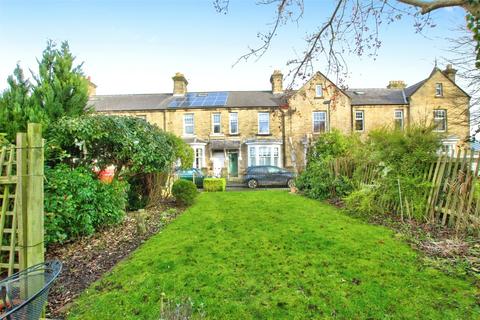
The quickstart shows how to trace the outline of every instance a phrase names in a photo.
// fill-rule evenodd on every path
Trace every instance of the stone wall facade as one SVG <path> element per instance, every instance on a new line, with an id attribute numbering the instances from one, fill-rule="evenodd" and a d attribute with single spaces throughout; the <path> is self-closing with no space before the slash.
<path id="1" fill-rule="evenodd" d="M 428 79 L 408 89 L 402 81 L 392 81 L 389 85 L 389 89 L 404 90 L 404 102 L 379 104 L 352 102 L 352 97 L 322 74 L 318 72 L 297 91 L 285 92 L 281 91 L 282 81 L 281 74 L 278 70 L 271 76 L 273 95 L 281 95 L 284 102 L 275 106 L 263 107 L 242 106 L 236 107 L 221 106 L 213 107 L 179 108 L 166 108 L 129 111 L 102 111 L 109 114 L 140 117 L 166 131 L 171 132 L 181 137 L 194 148 L 196 155 L 194 166 L 201 168 L 210 174 L 226 176 L 233 180 L 240 180 L 248 166 L 253 165 L 271 164 L 297 171 L 305 166 L 308 146 L 320 135 L 333 129 L 337 129 L 346 134 L 356 133 L 365 138 L 371 130 L 382 127 L 406 127 L 417 124 L 438 125 L 438 115 L 445 115 L 445 125 L 439 133 L 451 147 L 462 144 L 470 134 L 469 119 L 469 96 L 459 88 L 445 72 L 435 69 Z M 185 94 L 187 81 L 182 74 L 176 74 L 173 79 L 175 95 Z M 259 125 L 260 116 L 264 120 L 268 113 L 269 127 L 267 132 L 261 132 Z M 231 121 L 232 113 L 237 120 L 238 131 L 231 132 Z M 186 131 L 186 116 L 193 125 L 193 130 Z M 361 114 L 363 119 L 360 131 L 357 117 Z M 442 87 L 439 95 L 439 83 Z M 213 119 L 221 121 L 215 124 Z"/>

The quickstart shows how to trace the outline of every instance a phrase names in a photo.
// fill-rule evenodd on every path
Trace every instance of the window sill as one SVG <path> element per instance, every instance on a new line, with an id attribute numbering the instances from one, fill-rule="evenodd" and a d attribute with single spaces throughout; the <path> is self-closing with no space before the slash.
<path id="1" fill-rule="evenodd" d="M 222 133 L 214 133 L 210 134 L 210 137 L 222 137 L 226 136 Z"/>
<path id="2" fill-rule="evenodd" d="M 324 96 L 315 96 L 314 99 L 324 99 Z"/>
<path id="3" fill-rule="evenodd" d="M 228 136 L 240 136 L 240 133 L 229 133 Z"/>
<path id="4" fill-rule="evenodd" d="M 444 96 L 442 95 L 436 95 L 433 97 L 438 98 L 444 98 Z"/>
<path id="5" fill-rule="evenodd" d="M 255 135 L 260 136 L 272 136 L 272 134 L 270 133 L 258 133 Z"/>

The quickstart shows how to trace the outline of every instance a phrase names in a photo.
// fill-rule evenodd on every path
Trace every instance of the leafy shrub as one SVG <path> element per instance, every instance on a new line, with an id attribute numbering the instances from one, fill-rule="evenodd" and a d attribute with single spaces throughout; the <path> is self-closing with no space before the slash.
<path id="1" fill-rule="evenodd" d="M 60 165 L 52 169 L 47 168 L 45 172 L 46 177 L 45 192 L 45 230 L 46 243 L 61 243 L 82 236 L 91 234 L 102 227 L 118 223 L 123 220 L 126 201 L 126 190 L 128 185 L 124 182 L 114 181 L 110 184 L 101 183 L 88 169 L 81 167 L 72 169 L 65 165 Z"/>
<path id="2" fill-rule="evenodd" d="M 370 214 L 380 213 L 384 208 L 379 207 L 379 203 L 384 203 L 388 209 L 393 211 L 400 207 L 400 188 L 404 213 L 407 214 L 406 206 L 408 201 L 408 212 L 414 218 L 423 219 L 425 210 L 425 194 L 430 186 L 430 182 L 424 181 L 424 174 L 437 157 L 437 151 L 440 147 L 440 136 L 428 127 L 413 126 L 404 130 L 392 130 L 385 128 L 372 131 L 364 142 L 359 141 L 358 136 L 347 136 L 335 131 L 320 136 L 310 150 L 306 169 L 302 172 L 297 180 L 297 185 L 307 196 L 318 199 L 323 199 L 335 197 L 343 197 L 349 210 L 357 213 Z M 334 173 L 332 169 L 332 163 L 335 159 L 352 167 L 346 176 L 342 173 Z M 366 180 L 371 186 L 365 186 L 365 176 L 374 178 Z"/>
<path id="3" fill-rule="evenodd" d="M 381 211 L 377 203 L 376 195 L 377 193 L 375 189 L 370 186 L 364 186 L 359 189 L 352 192 L 344 198 L 345 205 L 345 209 L 351 213 L 357 215 L 376 215 L 382 212 Z"/>
<path id="4" fill-rule="evenodd" d="M 336 130 L 332 130 L 331 132 L 320 135 L 315 143 L 309 150 L 307 166 L 305 170 L 300 174 L 296 181 L 296 186 L 309 197 L 317 199 L 324 199 L 332 197 L 341 197 L 353 190 L 353 183 L 349 177 L 345 176 L 335 176 L 331 169 L 331 161 L 338 157 L 344 157 L 350 155 L 360 143 L 358 136 L 347 136 Z"/>
<path id="5" fill-rule="evenodd" d="M 180 179 L 175 181 L 172 187 L 172 194 L 176 200 L 179 204 L 189 206 L 193 204 L 196 197 L 198 193 L 196 186 L 193 182 L 185 180 Z"/>
<path id="6" fill-rule="evenodd" d="M 52 166 L 60 162 L 67 163 L 72 166 L 79 164 L 86 166 L 96 166 L 102 169 L 110 165 L 115 165 L 117 176 L 121 171 L 129 175 L 170 171 L 175 160 L 180 159 L 183 164 L 191 164 L 193 160 L 193 150 L 182 140 L 174 135 L 163 131 L 155 125 L 134 117 L 99 115 L 92 116 L 87 115 L 74 118 L 62 118 L 45 133 L 48 143 L 48 157 Z"/>
<path id="7" fill-rule="evenodd" d="M 203 185 L 204 191 L 210 192 L 221 191 L 225 191 L 226 189 L 226 179 L 224 178 L 205 178 L 203 182 Z"/>

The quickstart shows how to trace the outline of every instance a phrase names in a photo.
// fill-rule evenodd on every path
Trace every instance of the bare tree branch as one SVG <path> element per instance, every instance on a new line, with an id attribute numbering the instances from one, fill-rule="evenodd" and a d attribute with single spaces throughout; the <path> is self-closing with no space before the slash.
<path id="1" fill-rule="evenodd" d="M 344 54 L 353 53 L 359 56 L 368 56 L 375 59 L 382 44 L 379 33 L 383 25 L 393 23 L 407 16 L 413 19 L 413 25 L 417 33 L 423 33 L 424 29 L 435 27 L 435 24 L 431 21 L 429 13 L 437 9 L 456 6 L 464 8 L 471 12 L 477 12 L 478 5 L 471 4 L 477 0 L 336 0 L 333 4 L 331 11 L 319 28 L 305 39 L 306 46 L 304 51 L 297 57 L 286 62 L 290 69 L 287 76 L 291 77 L 290 89 L 297 80 L 303 80 L 311 76 L 315 70 L 315 63 L 320 60 L 326 68 L 326 74 L 333 72 L 337 75 L 337 82 L 341 82 L 346 75 L 348 70 L 344 58 Z M 275 16 L 272 23 L 266 32 L 258 33 L 257 37 L 261 40 L 261 44 L 255 47 L 249 47 L 248 52 L 240 56 L 233 65 L 237 64 L 242 61 L 247 61 L 252 58 L 260 59 L 270 48 L 282 25 L 292 22 L 297 22 L 302 18 L 304 11 L 304 0 L 261 0 L 256 3 L 262 5 L 276 5 Z M 230 0 L 214 0 L 214 5 L 218 12 L 227 13 Z M 476 49 L 479 54 L 477 60 L 480 66 L 480 46 Z M 331 4 L 325 4 L 328 8 Z"/>
<path id="2" fill-rule="evenodd" d="M 405 4 L 420 8 L 422 15 L 441 8 L 452 7 L 464 7 L 466 8 L 470 6 L 467 0 L 440 0 L 432 1 L 412 0 L 396 0 Z"/>

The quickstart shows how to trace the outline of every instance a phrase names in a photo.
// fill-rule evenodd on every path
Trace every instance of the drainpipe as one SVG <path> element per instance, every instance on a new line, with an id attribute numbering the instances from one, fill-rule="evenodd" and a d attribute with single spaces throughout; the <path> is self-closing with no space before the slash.
<path id="1" fill-rule="evenodd" d="M 166 119 L 167 113 L 165 109 L 163 111 L 163 129 L 166 133 L 167 130 L 166 125 L 167 122 Z"/>
<path id="2" fill-rule="evenodd" d="M 286 163 L 286 138 L 285 117 L 286 111 L 281 110 L 282 114 L 282 167 L 285 167 Z"/>
<path id="3" fill-rule="evenodd" d="M 331 119 L 330 121 L 331 115 L 331 100 L 328 100 L 323 103 L 326 104 L 327 104 L 327 126 L 328 126 L 326 131 L 329 132 L 330 132 L 331 128 Z"/>

